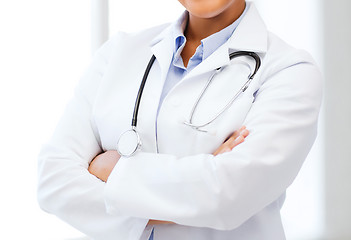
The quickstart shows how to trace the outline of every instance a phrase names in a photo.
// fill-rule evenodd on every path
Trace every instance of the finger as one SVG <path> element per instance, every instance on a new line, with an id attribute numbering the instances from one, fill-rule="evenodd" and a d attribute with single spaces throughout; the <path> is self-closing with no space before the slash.
<path id="1" fill-rule="evenodd" d="M 240 133 L 240 135 L 244 137 L 245 139 L 249 134 L 249 130 L 245 129 L 243 129 Z"/>
<path id="2" fill-rule="evenodd" d="M 238 145 L 244 141 L 244 138 L 248 136 L 249 132 L 246 128 L 246 126 L 242 126 L 241 128 L 237 130 L 229 137 L 228 138 L 213 154 L 215 156 L 219 154 L 231 151 L 234 147 Z"/>
<path id="3" fill-rule="evenodd" d="M 231 150 L 235 147 L 243 142 L 244 142 L 245 138 L 241 135 L 240 136 L 233 140 L 231 140 L 228 142 L 228 146 L 229 146 Z"/>
<path id="4" fill-rule="evenodd" d="M 231 151 L 231 148 L 227 145 L 229 144 L 222 144 L 216 151 L 213 155 L 217 156 L 216 155 Z"/>
<path id="5" fill-rule="evenodd" d="M 240 130 L 239 134 L 234 134 L 223 144 L 227 144 L 232 148 L 243 142 L 243 139 L 241 138 L 245 138 L 249 135 L 249 131 L 244 127 L 243 126 Z"/>
<path id="6" fill-rule="evenodd" d="M 224 144 L 227 145 L 231 150 L 235 147 L 240 144 L 244 142 L 245 138 L 249 135 L 249 131 L 246 129 L 245 129 L 240 132 L 240 136 L 234 139 L 234 138 L 227 139 L 229 140 Z"/>
<path id="7" fill-rule="evenodd" d="M 234 140 L 242 134 L 240 133 L 246 129 L 246 126 L 242 126 L 241 128 L 233 132 L 233 134 L 225 141 L 228 141 L 230 139 Z"/>
<path id="8" fill-rule="evenodd" d="M 212 154 L 215 156 L 226 152 L 230 152 L 232 149 L 226 145 L 223 145 L 223 144 Z"/>

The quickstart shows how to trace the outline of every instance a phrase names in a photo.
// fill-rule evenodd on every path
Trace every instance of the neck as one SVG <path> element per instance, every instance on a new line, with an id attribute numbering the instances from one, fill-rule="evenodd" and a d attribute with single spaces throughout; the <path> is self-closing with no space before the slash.
<path id="1" fill-rule="evenodd" d="M 242 1 L 241 4 L 234 4 L 226 9 L 225 11 L 213 17 L 209 18 L 198 17 L 189 13 L 189 17 L 187 26 L 185 30 L 185 35 L 188 40 L 196 42 L 200 42 L 203 39 L 225 28 L 231 24 L 239 18 L 245 9 L 245 1 Z"/>

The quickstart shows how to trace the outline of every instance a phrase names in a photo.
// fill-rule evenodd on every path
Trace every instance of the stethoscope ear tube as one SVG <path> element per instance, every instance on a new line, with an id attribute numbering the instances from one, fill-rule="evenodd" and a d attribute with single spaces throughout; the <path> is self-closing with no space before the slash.
<path id="1" fill-rule="evenodd" d="M 259 56 L 255 53 L 254 52 L 242 51 L 237 51 L 239 52 L 234 52 L 229 54 L 230 61 L 231 60 L 234 58 L 241 56 L 248 56 L 252 57 L 255 61 L 256 62 L 255 69 L 252 74 L 251 74 L 249 78 L 252 79 L 253 79 L 259 69 L 261 65 L 261 60 Z"/>

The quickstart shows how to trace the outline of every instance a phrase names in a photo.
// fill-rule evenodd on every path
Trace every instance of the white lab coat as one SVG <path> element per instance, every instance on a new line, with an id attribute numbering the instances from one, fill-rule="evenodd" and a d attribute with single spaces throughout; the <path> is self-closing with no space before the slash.
<path id="1" fill-rule="evenodd" d="M 178 224 L 155 226 L 154 240 L 227 240 L 276 240 L 285 239 L 279 212 L 286 188 L 291 184 L 298 172 L 315 139 L 318 114 L 321 100 L 321 75 L 310 56 L 306 52 L 292 48 L 267 30 L 254 5 L 250 4 L 249 9 L 231 38 L 176 85 L 165 98 L 156 120 L 159 99 L 172 55 L 170 26 L 164 25 L 133 34 L 119 34 L 102 47 L 77 87 L 74 97 L 69 104 L 51 140 L 43 148 L 39 157 L 39 176 L 38 199 L 43 209 L 56 215 L 92 238 L 102 240 L 147 239 L 153 226 L 145 227 L 149 219 L 173 221 Z M 90 161 L 103 150 L 116 149 L 116 143 L 121 133 L 130 128 L 136 95 L 147 64 L 152 54 L 157 57 L 146 83 L 139 111 L 138 126 L 143 144 L 141 151 L 129 159 L 122 156 L 105 184 L 87 171 Z M 230 61 L 227 53 L 241 50 L 256 52 L 262 58 L 262 67 L 249 87 L 222 116 L 204 128 L 207 132 L 197 131 L 182 123 L 187 120 L 194 103 L 205 83 L 217 67 L 231 65 L 218 75 L 200 104 L 193 121 L 200 124 L 205 122 L 233 96 L 246 80 L 254 63 L 252 59 L 243 57 Z M 251 133 L 244 142 L 230 152 L 216 156 L 211 154 L 231 133 L 245 124 Z"/>

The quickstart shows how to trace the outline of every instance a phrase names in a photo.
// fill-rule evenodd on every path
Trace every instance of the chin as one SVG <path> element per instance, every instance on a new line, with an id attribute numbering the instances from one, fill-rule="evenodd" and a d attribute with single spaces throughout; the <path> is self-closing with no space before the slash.
<path id="1" fill-rule="evenodd" d="M 238 3 L 241 1 L 233 0 L 180 0 L 180 2 L 188 11 L 191 15 L 201 18 L 213 18 L 219 15 L 227 10 L 232 9 L 236 6 L 234 5 Z"/>
<path id="2" fill-rule="evenodd" d="M 192 11 L 190 14 L 197 17 L 198 18 L 209 18 L 207 19 L 213 18 L 219 15 L 220 15 L 221 11 Z"/>

